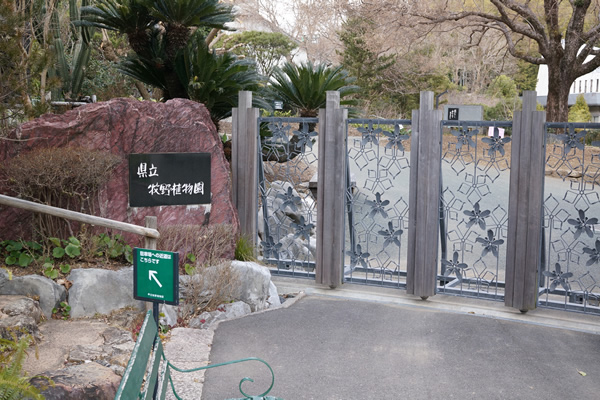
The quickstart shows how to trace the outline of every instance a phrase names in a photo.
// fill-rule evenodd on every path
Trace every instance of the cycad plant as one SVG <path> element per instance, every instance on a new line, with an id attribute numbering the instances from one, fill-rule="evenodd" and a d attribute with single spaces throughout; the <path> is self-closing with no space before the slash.
<path id="1" fill-rule="evenodd" d="M 308 61 L 299 65 L 288 62 L 280 68 L 275 69 L 272 75 L 271 85 L 266 89 L 267 97 L 284 102 L 285 107 L 290 108 L 297 116 L 313 118 L 318 116 L 319 109 L 324 108 L 326 104 L 327 91 L 340 91 L 340 105 L 355 106 L 358 101 L 351 96 L 359 92 L 359 87 L 352 84 L 355 79 L 348 74 L 341 66 L 335 67 L 329 67 L 324 64 L 314 64 Z M 300 139 L 298 135 L 293 135 L 289 140 L 289 145 L 284 147 L 271 144 L 263 146 L 263 160 L 286 162 L 296 157 L 300 152 L 302 146 L 298 145 Z M 299 132 L 306 128 L 310 135 L 315 129 L 315 123 L 300 123 Z M 261 136 L 270 136 L 272 135 L 261 128 Z M 350 107 L 349 114 L 355 114 L 356 110 Z"/>
<path id="2" fill-rule="evenodd" d="M 324 64 L 314 64 L 308 61 L 299 65 L 288 62 L 280 68 L 276 68 L 272 76 L 273 81 L 269 89 L 270 94 L 275 98 L 283 101 L 286 106 L 290 108 L 301 117 L 317 117 L 319 109 L 325 107 L 327 91 L 340 91 L 341 105 L 354 106 L 358 101 L 350 96 L 359 92 L 359 87 L 352 84 L 354 80 L 341 66 L 335 67 L 329 67 Z"/>
<path id="3" fill-rule="evenodd" d="M 177 60 L 177 72 L 181 80 L 188 82 L 187 92 L 190 98 L 204 104 L 210 111 L 212 120 L 217 124 L 221 120 L 232 115 L 232 107 L 236 107 L 239 95 L 239 91 L 244 90 L 257 92 L 260 88 L 261 76 L 257 73 L 255 61 L 248 59 L 239 59 L 231 53 L 216 54 L 208 49 L 204 41 L 200 37 L 196 37 L 191 40 L 182 57 Z M 254 100 L 254 105 L 263 108 L 270 107 L 258 95 Z"/>
<path id="4" fill-rule="evenodd" d="M 210 111 L 213 120 L 217 125 L 219 120 L 230 115 L 230 108 L 237 104 L 237 93 L 241 90 L 256 90 L 261 79 L 253 63 L 238 60 L 230 54 L 220 55 L 215 54 L 207 49 L 210 29 L 227 29 L 226 24 L 234 19 L 232 6 L 221 3 L 217 0 L 98 0 L 95 5 L 82 8 L 82 19 L 78 24 L 117 31 L 127 35 L 130 46 L 134 52 L 122 61 L 117 68 L 123 73 L 163 91 L 163 99 L 186 98 L 204 103 Z"/>

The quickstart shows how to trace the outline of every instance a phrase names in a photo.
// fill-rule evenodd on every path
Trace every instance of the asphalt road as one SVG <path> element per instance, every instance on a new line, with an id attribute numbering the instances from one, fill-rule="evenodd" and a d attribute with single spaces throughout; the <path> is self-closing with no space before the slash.
<path id="1" fill-rule="evenodd" d="M 308 295 L 288 308 L 271 311 L 221 323 L 215 333 L 210 358 L 212 364 L 247 357 L 260 357 L 271 365 L 275 374 L 275 385 L 269 394 L 288 400 L 317 399 L 505 399 L 598 398 L 600 391 L 600 335 L 482 316 L 463 311 L 453 312 L 377 302 Z M 257 395 L 269 387 L 270 377 L 264 365 L 252 362 L 207 370 L 202 399 L 241 398 L 237 384 L 244 377 L 255 378 L 255 383 L 245 382 L 243 386 L 249 395 Z"/>

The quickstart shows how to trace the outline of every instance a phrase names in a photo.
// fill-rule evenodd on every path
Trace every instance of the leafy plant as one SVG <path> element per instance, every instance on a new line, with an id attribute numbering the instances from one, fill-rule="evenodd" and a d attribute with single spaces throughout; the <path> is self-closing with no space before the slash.
<path id="1" fill-rule="evenodd" d="M 187 260 L 191 262 L 190 263 L 186 263 L 185 262 L 184 267 L 186 274 L 191 275 L 195 274 L 196 269 L 195 264 L 196 260 L 196 256 L 194 254 L 188 253 L 186 256 Z"/>
<path id="2" fill-rule="evenodd" d="M 62 258 L 66 255 L 72 259 L 81 255 L 81 244 L 79 240 L 72 236 L 66 240 L 53 237 L 47 239 L 55 246 L 52 251 L 52 254 L 54 258 L 58 259 Z"/>
<path id="3" fill-rule="evenodd" d="M 359 87 L 352 84 L 354 80 L 342 66 L 330 67 L 325 64 L 314 64 L 310 62 L 303 63 L 299 66 L 293 63 L 287 62 L 280 68 L 276 68 L 273 73 L 273 82 L 269 89 L 270 95 L 275 99 L 283 100 L 285 107 L 290 107 L 301 117 L 317 117 L 319 109 L 325 107 L 327 91 L 339 91 L 341 100 L 340 104 L 352 106 L 357 104 L 357 100 L 350 97 L 359 92 Z"/>
<path id="4" fill-rule="evenodd" d="M 8 265 L 17 265 L 23 267 L 27 267 L 37 259 L 41 254 L 42 247 L 39 243 L 31 241 L 25 241 L 21 240 L 17 241 L 11 240 L 7 240 L 0 242 L 0 254 L 4 254 L 4 262 Z"/>
<path id="5" fill-rule="evenodd" d="M 69 274 L 71 270 L 71 266 L 68 264 L 61 264 L 59 267 L 60 271 L 65 275 Z"/>
<path id="6" fill-rule="evenodd" d="M 4 356 L 0 365 L 0 399 L 7 400 L 26 398 L 36 400 L 43 400 L 44 397 L 37 388 L 29 382 L 29 378 L 25 376 L 22 370 L 28 347 L 35 342 L 31 335 L 24 335 L 17 341 L 15 336 L 15 340 L 0 339 L 0 346 L 3 351 L 3 356 L 8 353 L 8 362 L 4 362 Z"/>
<path id="7" fill-rule="evenodd" d="M 133 252 L 130 245 L 126 244 L 122 236 L 118 234 L 112 237 L 104 232 L 93 239 L 94 247 L 95 245 L 94 254 L 97 256 L 105 256 L 111 259 L 123 259 L 129 263 L 133 263 Z"/>
<path id="8" fill-rule="evenodd" d="M 239 91 L 258 91 L 262 80 L 256 70 L 256 66 L 253 60 L 247 59 L 240 59 L 231 53 L 217 54 L 209 50 L 204 41 L 197 34 L 190 41 L 182 56 L 177 59 L 176 68 L 180 80 L 187 83 L 186 91 L 189 98 L 205 105 L 210 112 L 212 120 L 216 124 L 223 119 L 231 116 L 232 108 L 237 106 Z M 252 101 L 256 105 L 267 108 L 270 106 L 258 97 Z"/>
<path id="9" fill-rule="evenodd" d="M 71 306 L 65 301 L 62 302 L 61 301 L 59 307 L 57 307 L 53 308 L 52 313 L 57 319 L 61 319 L 66 320 L 70 317 Z"/>
<path id="10" fill-rule="evenodd" d="M 57 278 L 59 274 L 58 270 L 54 269 L 54 264 L 48 262 L 43 264 L 43 272 L 46 277 L 53 280 Z"/>

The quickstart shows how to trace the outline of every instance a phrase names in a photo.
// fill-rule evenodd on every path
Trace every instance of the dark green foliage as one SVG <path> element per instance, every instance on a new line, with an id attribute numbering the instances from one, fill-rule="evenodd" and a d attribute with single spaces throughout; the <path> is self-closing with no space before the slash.
<path id="1" fill-rule="evenodd" d="M 82 85 L 81 93 L 96 94 L 98 102 L 120 97 L 140 96 L 133 79 L 126 75 L 120 74 L 115 72 L 116 63 L 108 59 L 108 52 L 120 53 L 124 53 L 128 47 L 125 37 L 117 32 L 109 31 L 107 32 L 111 46 L 103 46 L 101 33 L 98 30 L 92 38 L 91 45 L 91 53 L 90 60 L 85 71 L 85 78 Z"/>
<path id="2" fill-rule="evenodd" d="M 522 101 L 518 97 L 518 91 L 515 82 L 509 77 L 505 75 L 499 75 L 488 88 L 488 94 L 499 100 L 496 105 L 492 107 L 484 107 L 484 120 L 501 121 L 512 120 L 514 111 L 520 109 L 522 105 Z"/>
<path id="3" fill-rule="evenodd" d="M 341 105 L 357 105 L 357 99 L 350 97 L 359 92 L 359 87 L 352 84 L 355 79 L 349 76 L 348 72 L 341 67 L 329 67 L 324 64 L 313 65 L 310 61 L 299 65 L 287 62 L 280 68 L 274 69 L 272 85 L 268 88 L 270 97 L 284 102 L 284 107 L 290 108 L 301 117 L 317 117 L 319 109 L 325 107 L 327 91 L 340 91 Z"/>
<path id="4" fill-rule="evenodd" d="M 126 243 L 121 235 L 118 234 L 114 235 L 110 235 L 103 233 L 92 238 L 92 252 L 94 256 L 103 256 L 109 259 L 120 260 L 129 263 L 133 263 L 133 255 L 131 246 Z"/>
<path id="5" fill-rule="evenodd" d="M 236 260 L 248 262 L 249 261 L 256 261 L 255 250 L 252 242 L 247 236 L 241 236 L 237 239 L 234 257 Z"/>
<path id="6" fill-rule="evenodd" d="M 528 63 L 522 60 L 518 60 L 517 63 L 518 70 L 512 77 L 515 83 L 520 95 L 521 95 L 523 91 L 530 91 L 536 89 L 537 81 L 537 77 L 539 66 L 534 64 Z"/>
<path id="7" fill-rule="evenodd" d="M 82 20 L 78 24 L 107 28 L 126 34 L 130 45 L 134 52 L 121 61 L 117 68 L 123 73 L 148 85 L 163 90 L 163 100 L 180 97 L 190 99 L 206 104 L 215 123 L 231 114 L 231 108 L 237 105 L 238 92 L 242 90 L 258 90 L 260 79 L 254 64 L 249 60 L 238 60 L 231 54 L 218 55 L 208 50 L 205 40 L 209 28 L 226 29 L 225 24 L 234 20 L 232 6 L 221 3 L 217 0 L 99 0 L 95 6 L 82 8 Z M 262 105 L 258 99 L 256 105 Z"/>
<path id="8" fill-rule="evenodd" d="M 241 33 L 225 36 L 217 43 L 217 47 L 221 47 L 238 55 L 253 59 L 256 63 L 261 74 L 265 76 L 271 76 L 273 70 L 279 61 L 283 58 L 289 56 L 291 51 L 297 48 L 296 44 L 286 36 L 280 33 L 252 31 L 246 31 Z"/>
<path id="9" fill-rule="evenodd" d="M 14 128 L 17 122 L 23 118 L 28 110 L 23 107 L 16 107 L 22 104 L 23 97 L 22 96 L 24 91 L 26 93 L 28 86 L 27 80 L 29 71 L 23 70 L 21 50 L 19 44 L 23 41 L 24 33 L 21 28 L 25 19 L 12 11 L 14 0 L 0 0 L 0 44 L 0 138 L 6 135 L 10 129 Z"/>
<path id="10" fill-rule="evenodd" d="M 176 60 L 187 46 L 193 31 L 200 35 L 206 31 L 196 28 L 210 28 L 225 29 L 225 23 L 233 21 L 232 6 L 223 4 L 216 0 L 99 0 L 95 6 L 82 8 L 82 20 L 78 24 L 86 26 L 94 26 L 118 31 L 127 35 L 129 43 L 135 54 L 131 54 L 123 63 L 120 69 L 136 79 L 163 90 L 165 100 L 178 97 L 189 98 L 187 91 L 188 81 L 181 81 L 176 71 Z"/>
<path id="11" fill-rule="evenodd" d="M 517 87 L 513 79 L 505 75 L 500 75 L 491 83 L 488 89 L 488 94 L 494 97 L 503 99 L 507 100 L 511 100 L 517 96 Z"/>
<path id="12" fill-rule="evenodd" d="M 202 38 L 193 37 L 182 57 L 177 59 L 177 71 L 181 81 L 188 81 L 187 91 L 190 99 L 203 103 L 211 113 L 211 117 L 215 123 L 232 115 L 232 107 L 237 106 L 239 91 L 259 91 L 261 79 L 256 70 L 254 60 L 240 59 L 230 53 L 216 54 L 210 51 Z M 259 107 L 269 107 L 257 95 L 254 104 Z"/>
<path id="13" fill-rule="evenodd" d="M 23 267 L 27 267 L 42 255 L 42 247 L 38 242 L 19 240 L 18 241 L 12 240 L 0 241 L 0 261 L 3 261 L 7 266 L 16 265 Z"/>
<path id="14" fill-rule="evenodd" d="M 362 90 L 362 96 L 372 100 L 381 95 L 381 91 L 384 84 L 383 75 L 384 71 L 388 70 L 395 62 L 396 57 L 394 54 L 382 55 L 376 53 L 370 49 L 364 38 L 371 33 L 373 29 L 374 22 L 361 18 L 352 18 L 343 24 L 339 37 L 343 45 L 343 51 L 336 51 L 342 58 L 341 65 L 356 79 L 356 83 Z"/>

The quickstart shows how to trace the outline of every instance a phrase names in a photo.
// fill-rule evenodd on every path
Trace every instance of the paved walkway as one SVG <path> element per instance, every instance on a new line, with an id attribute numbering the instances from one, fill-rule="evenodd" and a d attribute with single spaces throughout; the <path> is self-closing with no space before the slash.
<path id="1" fill-rule="evenodd" d="M 210 356 L 211 364 L 252 356 L 266 360 L 275 370 L 275 386 L 269 394 L 288 400 L 314 399 L 487 399 L 600 398 L 600 317 L 540 309 L 522 314 L 499 303 L 437 295 L 425 302 L 407 295 L 404 291 L 346 285 L 342 289 L 330 290 L 316 287 L 309 282 L 279 278 L 274 278 L 280 292 L 302 290 L 307 294 L 288 307 L 221 323 L 215 332 Z M 210 400 L 242 397 L 237 389 L 240 379 L 247 376 L 255 379 L 255 383 L 245 382 L 243 386 L 249 394 L 256 395 L 269 386 L 268 371 L 260 364 L 254 362 L 207 370 L 201 399 Z"/>

